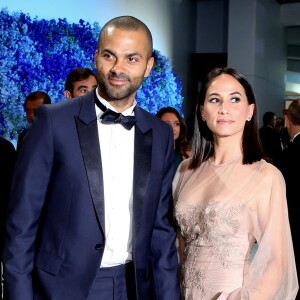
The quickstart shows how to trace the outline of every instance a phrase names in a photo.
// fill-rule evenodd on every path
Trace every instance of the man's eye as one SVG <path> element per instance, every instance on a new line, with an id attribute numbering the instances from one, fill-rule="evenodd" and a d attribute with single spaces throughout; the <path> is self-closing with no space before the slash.
<path id="1" fill-rule="evenodd" d="M 130 63 L 133 63 L 138 61 L 138 58 L 136 57 L 129 57 L 128 59 Z"/>
<path id="2" fill-rule="evenodd" d="M 109 53 L 104 53 L 103 56 L 105 59 L 109 59 L 110 60 L 114 58 L 113 55 L 112 55 Z"/>

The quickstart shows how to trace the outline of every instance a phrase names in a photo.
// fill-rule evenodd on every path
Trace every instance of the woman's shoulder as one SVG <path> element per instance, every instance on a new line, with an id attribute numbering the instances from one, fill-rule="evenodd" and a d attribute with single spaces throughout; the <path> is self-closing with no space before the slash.
<path id="1" fill-rule="evenodd" d="M 256 168 L 258 171 L 262 179 L 263 178 L 267 178 L 276 176 L 282 177 L 282 173 L 281 172 L 277 167 L 263 159 L 261 159 L 261 160 L 254 163 L 253 163 Z"/>
<path id="2" fill-rule="evenodd" d="M 185 176 L 185 175 L 189 169 L 189 164 L 191 159 L 190 158 L 186 158 L 188 159 L 183 160 L 179 165 L 176 172 L 173 181 L 173 185 L 174 183 L 176 184 L 179 182 L 177 181 L 182 181 Z"/>
<path id="3" fill-rule="evenodd" d="M 184 159 L 180 164 L 178 170 L 180 173 L 184 173 L 188 170 L 191 159 L 192 158 L 186 158 L 188 159 Z"/>

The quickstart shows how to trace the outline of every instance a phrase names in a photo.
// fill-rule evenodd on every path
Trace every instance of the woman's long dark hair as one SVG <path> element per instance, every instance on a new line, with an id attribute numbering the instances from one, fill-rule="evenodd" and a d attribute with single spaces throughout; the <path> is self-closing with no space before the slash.
<path id="1" fill-rule="evenodd" d="M 178 138 L 175 142 L 175 150 L 177 150 L 184 158 L 188 158 L 189 156 L 188 151 L 191 149 L 190 144 L 188 140 L 187 139 L 187 128 L 186 124 L 184 120 L 176 109 L 168 106 L 169 107 L 164 107 L 159 110 L 156 114 L 156 116 L 160 118 L 166 113 L 171 113 L 175 114 L 178 119 L 180 123 L 180 133 Z"/>
<path id="2" fill-rule="evenodd" d="M 214 149 L 213 135 L 206 122 L 201 119 L 200 107 L 204 105 L 205 97 L 208 89 L 215 78 L 223 74 L 229 75 L 235 78 L 244 88 L 247 98 L 249 104 L 254 104 L 254 108 L 253 115 L 250 121 L 245 121 L 245 125 L 242 140 L 243 164 L 251 164 L 262 159 L 266 159 L 259 137 L 258 124 L 257 109 L 255 96 L 251 85 L 245 77 L 234 69 L 229 67 L 223 68 L 215 68 L 209 72 L 207 76 L 202 83 L 200 92 L 196 108 L 194 130 L 192 141 L 192 158 L 189 167 L 191 169 L 195 169 L 204 161 L 205 161 L 212 156 Z"/>

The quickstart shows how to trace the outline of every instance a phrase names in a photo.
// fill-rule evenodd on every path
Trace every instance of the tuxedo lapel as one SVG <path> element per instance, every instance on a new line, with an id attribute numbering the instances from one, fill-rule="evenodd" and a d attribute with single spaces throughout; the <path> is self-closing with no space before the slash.
<path id="1" fill-rule="evenodd" d="M 300 135 L 298 135 L 294 138 L 293 143 L 294 145 L 298 145 L 299 147 L 300 143 Z"/>
<path id="2" fill-rule="evenodd" d="M 99 140 L 98 135 L 97 120 L 95 110 L 94 93 L 90 93 L 87 97 L 83 97 L 79 116 L 75 118 L 79 141 L 88 179 L 91 194 L 93 202 L 103 233 L 105 232 L 104 204 L 103 183 L 102 165 L 101 160 Z"/>
<path id="3" fill-rule="evenodd" d="M 143 202 L 147 188 L 147 185 L 151 168 L 152 143 L 153 139 L 153 132 L 150 128 L 146 128 L 138 122 L 135 130 L 134 171 L 133 197 L 133 218 L 134 222 L 133 229 L 135 236 L 140 228 L 140 225 L 143 206 Z M 135 113 L 139 121 L 139 115 L 138 108 L 136 108 Z"/>

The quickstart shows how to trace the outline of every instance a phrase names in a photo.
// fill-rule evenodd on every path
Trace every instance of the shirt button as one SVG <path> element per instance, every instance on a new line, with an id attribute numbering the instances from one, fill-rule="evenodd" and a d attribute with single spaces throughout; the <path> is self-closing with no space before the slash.
<path id="1" fill-rule="evenodd" d="M 103 245 L 101 244 L 96 244 L 95 249 L 96 250 L 101 250 L 103 247 Z"/>

